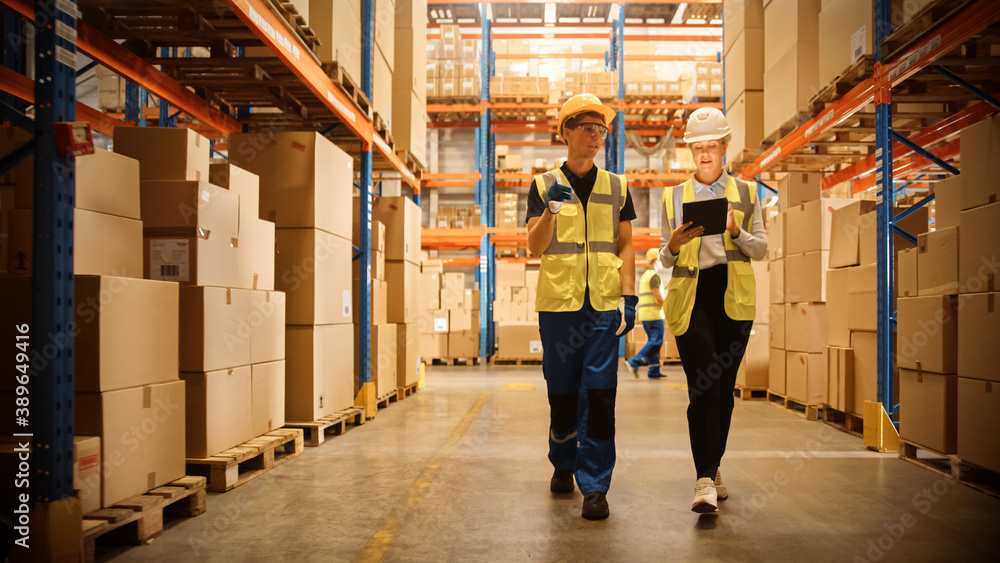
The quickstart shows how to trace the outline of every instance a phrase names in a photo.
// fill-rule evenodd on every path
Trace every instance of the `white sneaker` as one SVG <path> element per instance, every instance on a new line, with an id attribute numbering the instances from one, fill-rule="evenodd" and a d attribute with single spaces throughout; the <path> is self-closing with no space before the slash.
<path id="1" fill-rule="evenodd" d="M 709 513 L 718 511 L 717 496 L 716 488 L 711 478 L 702 478 L 697 481 L 695 489 L 695 496 L 691 510 L 697 513 Z"/>
<path id="2" fill-rule="evenodd" d="M 716 490 L 718 500 L 724 500 L 728 498 L 728 493 L 727 489 L 725 485 L 722 481 L 721 474 L 721 470 L 717 470 L 717 473 L 714 481 L 714 485 Z"/>

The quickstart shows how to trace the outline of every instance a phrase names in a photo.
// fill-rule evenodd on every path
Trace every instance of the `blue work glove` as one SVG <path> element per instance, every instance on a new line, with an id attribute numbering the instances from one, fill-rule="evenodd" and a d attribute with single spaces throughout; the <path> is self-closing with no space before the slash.
<path id="1" fill-rule="evenodd" d="M 546 195 L 548 207 L 551 213 L 558 214 L 563 204 L 563 202 L 572 199 L 572 189 L 568 186 L 563 185 L 555 182 L 549 189 Z"/>
<path id="2" fill-rule="evenodd" d="M 615 336 L 624 336 L 635 327 L 636 309 L 638 302 L 638 297 L 633 295 L 623 295 L 620 300 L 618 310 L 620 322 Z"/>

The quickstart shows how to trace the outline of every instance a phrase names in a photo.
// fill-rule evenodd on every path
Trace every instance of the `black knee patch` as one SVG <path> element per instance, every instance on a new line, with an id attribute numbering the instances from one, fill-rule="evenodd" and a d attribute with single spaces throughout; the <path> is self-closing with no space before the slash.
<path id="1" fill-rule="evenodd" d="M 659 356 L 662 346 L 663 345 L 656 345 L 651 347 L 650 354 L 651 355 Z"/>
<path id="2" fill-rule="evenodd" d="M 587 435 L 596 439 L 613 439 L 615 434 L 615 420 L 614 415 L 617 389 L 588 389 L 587 394 L 589 409 L 587 427 Z"/>
<path id="3" fill-rule="evenodd" d="M 575 427 L 577 422 L 577 414 L 578 392 L 573 394 L 563 395 L 549 394 L 550 413 L 551 423 L 553 431 L 559 434 L 565 434 Z"/>

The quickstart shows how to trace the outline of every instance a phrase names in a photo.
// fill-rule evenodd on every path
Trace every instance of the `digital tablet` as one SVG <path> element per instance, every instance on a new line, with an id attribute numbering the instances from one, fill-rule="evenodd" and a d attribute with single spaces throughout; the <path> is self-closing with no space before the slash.
<path id="1" fill-rule="evenodd" d="M 683 203 L 682 212 L 683 222 L 691 222 L 693 227 L 702 226 L 705 230 L 702 236 L 722 234 L 726 229 L 728 210 L 728 200 L 723 197 Z"/>

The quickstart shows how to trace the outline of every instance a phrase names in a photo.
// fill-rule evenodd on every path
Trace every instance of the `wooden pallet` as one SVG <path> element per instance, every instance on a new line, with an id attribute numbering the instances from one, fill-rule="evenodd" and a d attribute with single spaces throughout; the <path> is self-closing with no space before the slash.
<path id="1" fill-rule="evenodd" d="M 315 53 L 320 43 L 319 39 L 308 24 L 304 15 L 299 14 L 297 7 L 290 1 L 286 0 L 269 0 L 268 2 L 276 14 L 288 23 L 291 28 L 303 43 L 314 53 Z"/>
<path id="2" fill-rule="evenodd" d="M 767 401 L 772 404 L 784 410 L 801 416 L 807 420 L 814 421 L 819 419 L 819 412 L 822 408 L 822 405 L 814 404 L 806 404 L 768 390 L 767 393 Z"/>
<path id="3" fill-rule="evenodd" d="M 399 399 L 403 399 L 407 398 L 413 394 L 417 392 L 419 383 L 410 384 L 412 385 L 397 388 L 397 395 Z"/>
<path id="4" fill-rule="evenodd" d="M 730 172 L 733 173 L 739 172 L 743 168 L 755 161 L 760 154 L 758 150 L 750 149 L 748 148 L 735 155 L 733 159 L 728 164 Z"/>
<path id="5" fill-rule="evenodd" d="M 328 434 L 335 436 L 345 433 L 348 425 L 360 426 L 366 422 L 365 407 L 355 406 L 344 409 L 315 421 L 303 422 L 286 422 L 286 427 L 303 429 L 304 435 L 304 445 L 310 447 L 316 447 L 322 444 Z"/>
<path id="6" fill-rule="evenodd" d="M 531 358 L 499 358 L 493 357 L 490 363 L 493 365 L 504 365 L 527 366 L 539 366 L 543 363 L 541 359 Z"/>
<path id="7" fill-rule="evenodd" d="M 899 443 L 899 457 L 909 462 L 961 483 L 996 498 L 1000 498 L 1000 473 L 989 470 L 964 461 L 954 454 L 944 454 L 911 441 L 900 438 Z M 932 455 L 923 457 L 918 456 L 921 451 Z"/>
<path id="8" fill-rule="evenodd" d="M 376 111 L 373 115 L 373 129 L 386 143 L 390 148 L 391 152 L 395 152 L 393 139 L 390 131 L 383 117 Z"/>
<path id="9" fill-rule="evenodd" d="M 208 473 L 209 484 L 207 489 L 214 492 L 225 492 L 243 484 L 281 465 L 301 454 L 304 446 L 303 430 L 299 428 L 279 428 L 233 448 L 225 450 L 207 458 L 187 458 L 188 471 Z"/>
<path id="10" fill-rule="evenodd" d="M 872 75 L 874 64 L 873 55 L 867 55 L 860 58 L 834 79 L 816 95 L 809 102 L 810 115 L 815 116 L 826 108 L 828 104 L 838 100 L 856 86 Z"/>
<path id="11" fill-rule="evenodd" d="M 434 358 L 430 359 L 430 365 L 437 366 L 474 366 L 479 364 L 479 360 L 478 356 L 473 358 Z"/>
<path id="12" fill-rule="evenodd" d="M 206 478 L 199 476 L 187 476 L 151 490 L 145 494 L 126 499 L 111 506 L 84 515 L 82 520 L 83 560 L 89 562 L 95 561 L 97 539 L 103 538 L 110 542 L 138 545 L 149 543 L 162 533 L 164 513 L 175 516 L 190 517 L 201 515 L 206 511 Z"/>
<path id="13" fill-rule="evenodd" d="M 355 79 L 345 72 L 342 66 L 336 61 L 323 62 L 322 67 L 327 74 L 332 80 L 352 101 L 365 116 L 370 119 L 372 115 L 372 107 L 370 101 Z"/>
<path id="14" fill-rule="evenodd" d="M 864 426 L 864 422 L 863 417 L 855 414 L 838 411 L 827 406 L 823 408 L 823 421 L 832 426 L 857 437 L 863 438 Z"/>
<path id="15" fill-rule="evenodd" d="M 396 153 L 397 156 L 409 170 L 419 177 L 424 172 L 428 170 L 427 166 L 409 151 L 397 150 Z"/>
<path id="16" fill-rule="evenodd" d="M 912 15 L 911 21 L 902 25 L 883 40 L 882 44 L 885 54 L 882 60 L 893 60 L 897 54 L 913 45 L 923 37 L 939 23 L 949 18 L 967 6 L 973 0 L 938 0 L 925 6 Z"/>
<path id="17" fill-rule="evenodd" d="M 743 400 L 767 400 L 767 394 L 768 392 L 766 388 L 759 388 L 736 386 L 734 389 L 734 397 Z"/>
<path id="18" fill-rule="evenodd" d="M 491 102 L 498 103 L 538 103 L 547 104 L 549 100 L 548 96 L 535 94 L 531 95 L 517 95 L 501 94 L 495 95 L 491 94 L 490 96 Z"/>
<path id="19" fill-rule="evenodd" d="M 811 118 L 808 112 L 803 112 L 799 111 L 784 123 L 765 137 L 760 146 L 762 153 L 784 138 L 802 124 L 806 122 Z"/>
<path id="20" fill-rule="evenodd" d="M 397 390 L 392 390 L 384 396 L 376 400 L 376 405 L 378 409 L 382 409 L 388 407 L 390 403 L 399 402 L 399 396 Z"/>

